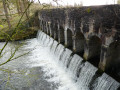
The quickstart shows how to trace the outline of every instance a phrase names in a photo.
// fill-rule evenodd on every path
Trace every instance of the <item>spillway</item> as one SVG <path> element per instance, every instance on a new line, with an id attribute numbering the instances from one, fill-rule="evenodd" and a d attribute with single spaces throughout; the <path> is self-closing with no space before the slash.
<path id="1" fill-rule="evenodd" d="M 25 41 L 16 42 L 12 43 L 8 43 L 7 47 L 5 49 L 7 53 L 6 52 L 3 58 L 2 56 L 0 63 L 6 59 L 11 52 L 8 51 L 11 51 L 18 43 L 18 45 L 23 42 L 24 45 L 22 46 L 16 54 L 17 55 L 23 54 L 24 52 L 31 51 L 30 53 L 24 56 L 10 62 L 6 64 L 0 68 L 0 90 L 14 90 L 12 89 L 19 90 L 119 90 L 120 86 L 120 83 L 115 80 L 111 77 L 105 73 L 99 73 L 99 70 L 93 65 L 87 61 L 84 61 L 83 58 L 78 55 L 73 53 L 74 52 L 67 48 L 65 48 L 65 46 L 59 43 L 51 37 L 46 34 L 40 30 L 39 30 L 37 34 L 37 38 L 25 40 Z M 6 73 L 1 71 L 1 69 L 6 69 L 12 71 L 8 73 Z M 4 45 L 4 43 L 0 43 L 0 47 Z M 9 83 L 8 81 L 9 78 Z"/>
<path id="2" fill-rule="evenodd" d="M 98 75 L 98 68 L 97 68 L 88 62 L 83 60 L 79 55 L 75 54 L 70 50 L 64 47 L 64 45 L 60 44 L 55 40 L 44 33 L 45 32 L 39 31 L 37 37 L 39 42 L 42 42 L 44 46 L 47 46 L 47 44 L 50 48 L 50 54 L 52 54 L 52 55 L 58 63 L 62 64 L 62 67 L 63 65 L 65 71 L 69 74 L 71 78 L 77 86 L 78 88 L 78 90 L 118 90 L 118 89 L 120 86 L 119 82 L 116 81 L 111 77 L 105 73 L 104 73 L 100 75 Z"/>

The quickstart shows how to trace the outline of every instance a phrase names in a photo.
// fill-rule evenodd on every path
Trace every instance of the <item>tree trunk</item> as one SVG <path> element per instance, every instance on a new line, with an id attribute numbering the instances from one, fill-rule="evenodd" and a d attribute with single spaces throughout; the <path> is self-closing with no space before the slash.
<path id="1" fill-rule="evenodd" d="M 22 14 L 24 10 L 24 6 L 22 2 L 22 0 L 18 0 L 20 8 L 20 13 Z"/>
<path id="2" fill-rule="evenodd" d="M 18 0 L 16 0 L 16 5 L 19 16 L 20 15 L 20 11 L 19 4 Z"/>
<path id="3" fill-rule="evenodd" d="M 8 14 L 6 3 L 6 0 L 2 0 L 4 9 L 5 14 L 6 18 L 6 20 L 8 24 L 9 29 L 11 29 L 11 26 Z"/>
<path id="4" fill-rule="evenodd" d="M 29 1 L 28 3 L 28 0 L 23 0 L 24 9 L 26 9 L 28 5 Z M 29 19 L 28 11 L 29 9 L 25 12 L 27 19 Z"/>

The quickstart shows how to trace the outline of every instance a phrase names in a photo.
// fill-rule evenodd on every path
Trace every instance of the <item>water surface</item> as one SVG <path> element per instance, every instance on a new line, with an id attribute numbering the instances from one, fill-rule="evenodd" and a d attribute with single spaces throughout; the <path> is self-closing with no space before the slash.
<path id="1" fill-rule="evenodd" d="M 50 53 L 50 46 L 45 46 L 39 42 L 36 38 L 32 39 L 31 39 L 24 41 L 12 43 L 12 42 L 8 44 L 4 51 L 5 53 L 1 59 L 1 63 L 8 59 L 11 53 L 11 51 L 14 51 L 14 48 L 19 45 L 21 46 L 16 53 L 15 57 L 16 56 L 23 55 L 23 54 L 29 52 L 29 51 L 31 52 L 27 54 L 8 63 L 0 67 L 1 68 L 0 73 L 0 90 L 38 90 L 77 90 L 76 86 L 74 83 L 66 73 L 63 69 L 61 65 L 58 64 L 57 60 L 54 59 L 57 59 L 53 57 Z M 4 44 L 5 43 L 0 43 L 1 48 Z"/>

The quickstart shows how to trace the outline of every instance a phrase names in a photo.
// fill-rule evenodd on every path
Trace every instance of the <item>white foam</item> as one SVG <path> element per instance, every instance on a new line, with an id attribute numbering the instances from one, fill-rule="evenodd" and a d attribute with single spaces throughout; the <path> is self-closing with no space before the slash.
<path id="1" fill-rule="evenodd" d="M 58 88 L 58 90 L 80 90 L 77 87 L 77 86 L 74 82 L 69 76 L 63 69 L 63 66 L 58 63 L 55 57 L 52 57 L 52 56 L 49 51 L 50 47 L 44 47 L 40 46 L 40 42 L 39 44 L 38 41 L 36 39 L 32 39 L 32 40 L 27 41 L 28 43 L 25 48 L 35 48 L 33 47 L 37 48 L 30 53 L 33 55 L 30 55 L 28 61 L 27 60 L 28 64 L 26 64 L 30 67 L 36 67 L 40 66 L 44 68 L 42 69 L 46 72 L 45 75 L 46 76 L 52 77 L 46 80 L 48 81 L 51 82 L 59 83 L 60 84 Z"/>

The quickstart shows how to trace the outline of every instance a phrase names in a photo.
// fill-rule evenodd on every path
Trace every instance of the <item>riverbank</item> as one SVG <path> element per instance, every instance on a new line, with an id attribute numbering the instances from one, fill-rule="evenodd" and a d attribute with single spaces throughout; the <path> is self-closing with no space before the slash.
<path id="1" fill-rule="evenodd" d="M 37 27 L 39 27 L 38 22 L 37 23 L 38 17 L 34 15 L 30 17 L 29 20 L 27 20 L 23 19 L 19 24 L 19 20 L 18 22 L 19 19 L 16 19 L 16 24 L 13 25 L 11 29 L 9 29 L 8 27 L 4 27 L 6 26 L 6 23 L 0 26 L 0 42 L 3 42 L 8 40 L 11 41 L 15 41 L 28 39 L 36 37 L 37 32 L 39 28 Z"/>
<path id="2" fill-rule="evenodd" d="M 28 39 L 36 37 L 36 36 L 38 29 L 37 27 L 31 27 L 29 28 L 25 29 L 27 30 L 23 30 L 19 31 L 12 36 L 10 40 L 11 41 L 16 41 Z M 13 31 L 5 31 L 7 32 L 0 33 L 0 42 L 4 42 L 8 39 L 6 38 L 10 36 L 9 34 Z"/>

